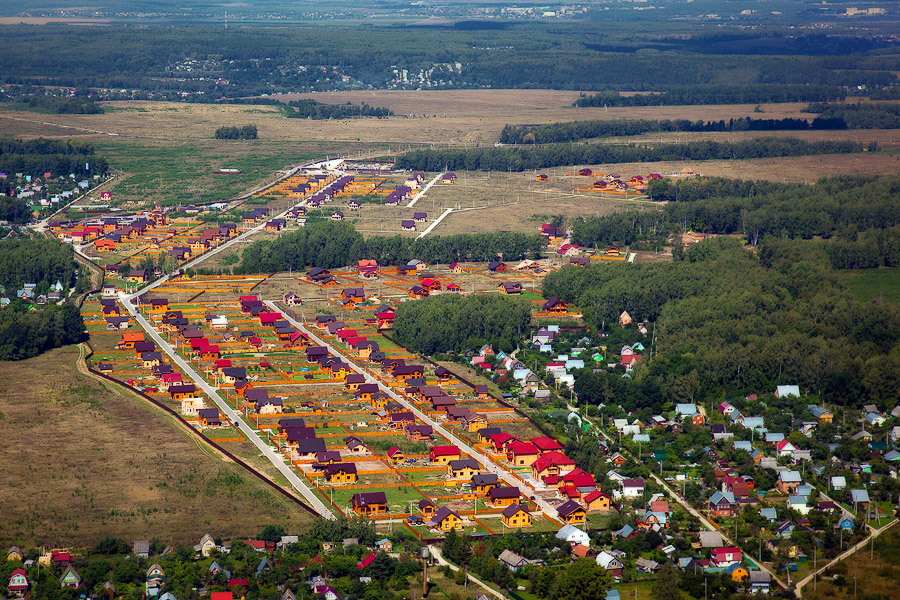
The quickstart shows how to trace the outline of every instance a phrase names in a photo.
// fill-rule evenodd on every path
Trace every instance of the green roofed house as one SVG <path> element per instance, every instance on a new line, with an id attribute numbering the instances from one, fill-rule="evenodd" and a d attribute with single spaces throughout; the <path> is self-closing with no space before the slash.
<path id="1" fill-rule="evenodd" d="M 81 582 L 81 577 L 72 566 L 68 566 L 60 578 L 60 583 L 62 587 L 69 587 L 78 588 Z"/>
<path id="2" fill-rule="evenodd" d="M 654 459 L 658 462 L 663 462 L 667 460 L 667 452 L 664 450 L 654 450 L 653 453 Z"/>

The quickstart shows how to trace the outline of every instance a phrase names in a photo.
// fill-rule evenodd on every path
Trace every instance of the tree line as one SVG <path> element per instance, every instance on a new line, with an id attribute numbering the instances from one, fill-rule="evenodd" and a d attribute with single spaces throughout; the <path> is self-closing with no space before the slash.
<path id="1" fill-rule="evenodd" d="M 290 102 L 283 109 L 284 114 L 289 118 L 328 119 L 341 119 L 362 116 L 386 117 L 394 114 L 391 110 L 383 107 L 373 107 L 364 102 L 358 105 L 349 103 L 343 104 L 329 104 L 321 103 L 311 99 L 304 99 Z"/>
<path id="2" fill-rule="evenodd" d="M 249 140 L 258 139 L 257 125 L 245 125 L 240 127 L 234 126 L 223 126 L 215 130 L 215 139 L 228 139 Z"/>
<path id="3" fill-rule="evenodd" d="M 545 246 L 539 235 L 508 232 L 429 237 L 415 240 L 399 236 L 363 238 L 348 222 L 318 221 L 273 240 L 254 242 L 244 249 L 236 273 L 255 273 L 314 267 L 330 269 L 352 265 L 362 259 L 376 259 L 380 265 L 405 264 L 414 258 L 430 263 L 449 263 L 455 261 L 491 261 L 502 255 L 507 260 L 538 256 Z"/>
<path id="4" fill-rule="evenodd" d="M 841 104 L 815 103 L 808 106 L 807 112 L 819 113 L 821 118 L 829 120 L 842 121 L 851 129 L 900 129 L 900 103 L 869 103 Z"/>
<path id="5" fill-rule="evenodd" d="M 92 144 L 75 140 L 53 140 L 42 138 L 27 140 L 7 138 L 0 138 L 0 172 L 13 173 L 21 172 L 25 174 L 42 177 L 45 172 L 49 172 L 55 177 L 65 176 L 72 174 L 83 176 L 94 174 L 104 174 L 108 169 L 107 159 L 94 154 L 94 148 Z"/>
<path id="6" fill-rule="evenodd" d="M 630 120 L 626 119 L 578 121 L 532 126 L 527 125 L 521 126 L 506 125 L 501 132 L 500 142 L 506 144 L 541 144 L 565 142 L 593 138 L 619 136 L 631 136 L 654 132 L 721 132 L 744 131 L 830 130 L 847 129 L 847 124 L 841 117 L 827 118 L 816 118 L 812 120 L 791 118 L 777 119 L 752 119 L 747 117 L 743 118 L 714 121 L 691 121 L 686 119 L 670 120 Z"/>
<path id="7" fill-rule="evenodd" d="M 460 352 L 470 349 L 477 349 L 486 344 L 491 344 L 495 351 L 511 352 L 527 328 L 531 318 L 530 304 L 527 300 L 498 294 L 476 294 L 464 296 L 453 294 L 444 294 L 417 301 L 400 304 L 397 310 L 394 325 L 396 336 L 403 344 L 425 355 L 430 355 L 440 352 Z"/>
<path id="8" fill-rule="evenodd" d="M 28 109 L 35 109 L 41 112 L 45 112 L 57 114 L 99 114 L 104 113 L 103 108 L 94 102 L 85 98 L 77 97 L 60 97 L 48 95 L 28 95 L 11 98 L 24 107 Z"/>
<path id="9" fill-rule="evenodd" d="M 397 85 L 396 67 L 414 70 L 459 62 L 463 69 L 444 72 L 443 88 L 517 88 L 649 91 L 677 89 L 681 98 L 672 98 L 671 103 L 700 103 L 843 100 L 842 86 L 880 89 L 896 82 L 896 58 L 871 47 L 861 48 L 846 35 L 838 52 L 853 53 L 853 61 L 838 61 L 844 57 L 818 56 L 821 39 L 810 45 L 795 44 L 785 55 L 763 55 L 708 43 L 697 36 L 689 40 L 643 41 L 646 25 L 617 22 L 602 26 L 592 23 L 505 23 L 490 29 L 466 29 L 455 27 L 366 27 L 326 28 L 299 25 L 290 29 L 256 28 L 229 31 L 227 36 L 217 27 L 165 27 L 140 30 L 111 24 L 86 36 L 63 25 L 50 24 L 36 34 L 33 27 L 12 25 L 3 29 L 4 49 L 0 61 L 6 84 L 104 89 L 104 98 L 131 99 L 143 98 L 209 102 L 275 93 L 342 89 L 354 86 L 385 88 Z M 719 83 L 739 72 L 748 82 L 743 86 L 723 86 Z M 177 71 L 186 58 L 198 58 L 189 77 Z M 634 52 L 642 47 L 664 50 L 650 53 Z M 815 94 L 820 85 L 828 90 Z M 721 53 L 707 53 L 712 47 Z"/>
<path id="10" fill-rule="evenodd" d="M 582 245 L 602 247 L 609 244 L 664 244 L 672 236 L 688 230 L 721 235 L 742 234 L 754 245 L 767 238 L 833 238 L 847 231 L 886 230 L 900 225 L 900 206 L 896 201 L 900 188 L 900 177 L 841 176 L 821 179 L 813 185 L 734 180 L 721 178 L 695 178 L 676 181 L 667 179 L 655 180 L 647 187 L 652 199 L 669 202 L 662 211 L 650 213 L 632 211 L 572 221 L 573 241 Z M 886 249 L 883 256 L 893 256 Z M 875 257 L 874 262 L 887 260 Z"/>
<path id="11" fill-rule="evenodd" d="M 50 349 L 83 341 L 87 338 L 83 319 L 77 306 L 71 303 L 56 305 L 46 305 L 37 310 L 28 310 L 29 303 L 23 300 L 14 300 L 0 311 L 0 361 L 21 360 L 36 356 Z"/>
<path id="12" fill-rule="evenodd" d="M 62 244 L 55 240 L 40 238 L 8 238 L 0 241 L 0 284 L 6 288 L 8 294 L 13 294 L 26 283 L 54 284 L 59 280 L 67 291 L 74 284 L 78 266 L 74 259 L 74 251 L 70 245 Z"/>
<path id="13" fill-rule="evenodd" d="M 814 241 L 775 238 L 761 246 L 758 258 L 732 238 L 717 238 L 697 244 L 672 263 L 634 265 L 608 264 L 563 269 L 546 277 L 543 294 L 557 296 L 582 308 L 586 323 L 593 328 L 618 328 L 617 317 L 625 309 L 636 320 L 654 321 L 653 360 L 643 362 L 633 377 L 637 391 L 663 401 L 693 401 L 756 393 L 770 393 L 776 385 L 790 383 L 831 400 L 853 404 L 896 396 L 900 391 L 900 306 L 857 302 L 837 279 L 828 259 Z M 604 373 L 582 384 L 580 398 L 591 403 L 609 402 L 621 386 Z"/>
<path id="14" fill-rule="evenodd" d="M 778 84 L 767 84 L 762 83 L 750 85 L 699 85 L 686 88 L 680 87 L 660 93 L 639 94 L 624 96 L 616 91 L 606 91 L 580 97 L 572 104 L 577 107 L 626 107 L 727 104 L 751 104 L 789 102 L 818 102 L 841 101 L 846 98 L 846 91 L 842 87 L 830 85 Z"/>
<path id="15" fill-rule="evenodd" d="M 501 147 L 466 149 L 438 149 L 416 150 L 402 154 L 395 162 L 395 168 L 403 170 L 433 171 L 454 170 L 519 171 L 570 165 L 583 165 L 684 160 L 741 159 L 822 154 L 844 154 L 862 151 L 863 145 L 850 141 L 808 141 L 791 138 L 755 138 L 757 139 L 728 142 L 705 141 L 649 145 L 567 144 L 553 144 L 537 147 Z"/>

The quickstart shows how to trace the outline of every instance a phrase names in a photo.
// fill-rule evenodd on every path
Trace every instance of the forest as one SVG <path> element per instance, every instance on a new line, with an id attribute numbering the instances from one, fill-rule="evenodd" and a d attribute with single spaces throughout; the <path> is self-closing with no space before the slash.
<path id="1" fill-rule="evenodd" d="M 106 173 L 108 166 L 107 160 L 94 154 L 94 148 L 92 144 L 75 140 L 55 140 L 40 138 L 25 140 L 0 137 L 0 172 L 12 173 L 21 172 L 27 175 L 42 177 L 44 173 L 49 172 L 55 177 L 73 174 L 77 176 L 100 175 Z"/>
<path id="2" fill-rule="evenodd" d="M 99 114 L 104 113 L 103 108 L 94 102 L 82 97 L 60 97 L 49 95 L 23 95 L 13 96 L 9 98 L 24 109 L 57 114 Z"/>
<path id="3" fill-rule="evenodd" d="M 900 395 L 900 306 L 856 301 L 836 278 L 826 255 L 815 242 L 776 238 L 761 246 L 758 257 L 732 238 L 717 238 L 697 244 L 672 263 L 624 265 L 592 265 L 584 269 L 567 268 L 546 277 L 542 293 L 576 303 L 583 311 L 587 325 L 598 328 L 619 327 L 615 320 L 624 309 L 637 321 L 653 321 L 653 359 L 641 365 L 633 378 L 634 385 L 622 386 L 621 374 L 592 374 L 576 385 L 580 397 L 591 403 L 615 401 L 640 406 L 671 401 L 702 401 L 752 393 L 769 393 L 778 384 L 797 384 L 806 392 L 853 406 Z"/>
<path id="4" fill-rule="evenodd" d="M 501 131 L 500 142 L 506 144 L 535 144 L 556 143 L 603 137 L 622 136 L 631 136 L 654 132 L 722 132 L 745 131 L 831 130 L 848 129 L 847 124 L 841 117 L 827 118 L 816 118 L 812 120 L 788 118 L 780 119 L 753 119 L 743 118 L 716 121 L 664 120 L 631 120 L 627 119 L 579 121 L 533 126 L 516 126 L 508 125 Z"/>
<path id="5" fill-rule="evenodd" d="M 768 238 L 831 238 L 837 236 L 856 242 L 857 233 L 869 230 L 887 230 L 900 225 L 900 205 L 896 200 L 900 191 L 900 177 L 840 176 L 822 179 L 813 185 L 780 183 L 713 178 L 694 178 L 675 181 L 665 179 L 652 181 L 647 191 L 653 199 L 669 202 L 662 211 L 637 213 L 633 211 L 586 219 L 577 219 L 572 223 L 573 241 L 581 245 L 601 247 L 610 244 L 647 244 L 652 247 L 661 244 L 672 235 L 690 230 L 720 235 L 743 234 L 753 246 Z M 878 249 L 885 257 L 891 254 L 890 245 L 867 245 L 862 243 L 854 248 Z M 887 258 L 871 257 L 869 263 L 886 262 Z"/>
<path id="6" fill-rule="evenodd" d="M 814 103 L 809 105 L 806 112 L 818 113 L 822 119 L 833 121 L 843 121 L 849 129 L 895 129 L 900 128 L 900 103 L 862 103 L 858 102 L 853 104 L 842 104 Z"/>
<path id="7" fill-rule="evenodd" d="M 70 245 L 62 244 L 55 240 L 40 238 L 34 239 L 13 237 L 0 241 L 0 283 L 11 296 L 26 283 L 44 284 L 53 285 L 59 280 L 67 290 L 75 284 L 77 265 L 74 260 L 74 251 Z"/>
<path id="8" fill-rule="evenodd" d="M 256 241 L 243 250 L 240 264 L 235 270 L 240 273 L 270 272 L 290 269 L 299 270 L 307 267 L 338 268 L 353 264 L 362 259 L 376 259 L 380 265 L 406 264 L 410 260 L 417 258 L 428 263 L 447 263 L 459 260 L 485 261 L 494 259 L 501 255 L 508 260 L 521 257 L 537 256 L 544 249 L 544 242 L 538 234 L 506 233 L 465 234 L 414 239 L 399 236 L 363 238 L 349 223 L 326 221 L 310 222 L 306 227 L 270 241 Z"/>
<path id="9" fill-rule="evenodd" d="M 400 342 L 422 354 L 431 355 L 440 352 L 460 352 L 470 349 L 477 349 L 486 344 L 491 344 L 495 351 L 512 352 L 516 347 L 518 341 L 527 330 L 531 317 L 530 303 L 524 299 L 495 294 L 477 294 L 465 296 L 444 294 L 413 302 L 401 303 L 397 309 L 394 326 L 396 335 Z"/>
<path id="10" fill-rule="evenodd" d="M 579 97 L 573 104 L 578 107 L 616 107 L 697 105 L 718 104 L 750 104 L 792 102 L 818 102 L 841 101 L 846 98 L 846 91 L 839 86 L 759 83 L 751 85 L 699 85 L 686 88 L 679 87 L 661 93 L 643 94 L 624 96 L 614 90 Z"/>
<path id="11" fill-rule="evenodd" d="M 258 138 L 257 125 L 245 125 L 240 127 L 234 126 L 223 126 L 215 130 L 215 139 L 253 140 Z"/>
<path id="12" fill-rule="evenodd" d="M 494 27 L 470 27 L 339 26 L 245 27 L 224 32 L 218 27 L 149 27 L 144 29 L 117 25 L 89 29 L 53 23 L 40 27 L 11 25 L 0 28 L 0 68 L 6 84 L 99 89 L 102 99 L 151 99 L 204 102 L 280 93 L 351 89 L 417 88 L 421 81 L 397 82 L 397 68 L 416 73 L 445 65 L 441 75 L 430 80 L 432 88 L 519 88 L 666 92 L 677 89 L 670 103 L 822 101 L 844 100 L 842 88 L 877 90 L 896 83 L 897 58 L 884 52 L 893 43 L 886 35 L 870 40 L 840 36 L 839 45 L 825 36 L 792 33 L 781 37 L 780 54 L 763 52 L 752 44 L 718 44 L 703 34 L 648 41 L 641 37 L 644 23 L 499 23 Z M 748 35 L 764 42 L 773 39 L 770 30 Z M 853 61 L 840 60 L 851 52 Z"/>
<path id="13" fill-rule="evenodd" d="M 584 165 L 682 160 L 740 159 L 823 154 L 843 154 L 863 151 L 863 145 L 849 141 L 807 141 L 790 138 L 756 138 L 749 140 L 730 142 L 705 141 L 649 145 L 563 144 L 553 144 L 537 147 L 497 147 L 469 149 L 440 149 L 414 150 L 403 154 L 395 161 L 395 168 L 403 170 L 433 171 L 452 170 L 519 171 L 570 165 Z"/>
<path id="14" fill-rule="evenodd" d="M 0 361 L 28 359 L 53 348 L 85 341 L 87 337 L 83 320 L 79 309 L 75 304 L 47 305 L 33 311 L 28 309 L 29 303 L 23 300 L 14 300 L 0 311 Z"/>
<path id="15" fill-rule="evenodd" d="M 390 110 L 383 107 L 372 107 L 365 103 L 357 105 L 349 103 L 336 105 L 321 103 L 311 99 L 306 99 L 289 102 L 283 109 L 286 117 L 290 118 L 329 119 L 341 119 L 360 116 L 386 117 L 395 114 Z"/>

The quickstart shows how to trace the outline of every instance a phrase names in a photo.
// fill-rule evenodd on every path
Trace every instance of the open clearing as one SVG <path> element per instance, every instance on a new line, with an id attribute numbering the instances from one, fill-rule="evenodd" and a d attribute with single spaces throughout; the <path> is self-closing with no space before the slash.
<path id="1" fill-rule="evenodd" d="M 843 270 L 838 272 L 840 278 L 844 281 L 855 298 L 861 302 L 881 301 L 895 303 L 900 302 L 900 268 L 880 268 L 878 269 L 852 270 Z"/>
<path id="2" fill-rule="evenodd" d="M 194 543 L 203 530 L 226 538 L 256 536 L 266 523 L 283 524 L 290 532 L 305 529 L 314 517 L 283 499 L 239 466 L 224 461 L 168 417 L 135 396 L 77 372 L 78 347 L 64 347 L 25 361 L 0 363 L 0 434 L 8 450 L 0 461 L 1 472 L 11 474 L 0 488 L 0 500 L 5 514 L 0 524 L 0 539 L 6 543 L 72 545 L 92 544 L 111 532 L 126 539 L 155 537 L 166 543 Z"/>

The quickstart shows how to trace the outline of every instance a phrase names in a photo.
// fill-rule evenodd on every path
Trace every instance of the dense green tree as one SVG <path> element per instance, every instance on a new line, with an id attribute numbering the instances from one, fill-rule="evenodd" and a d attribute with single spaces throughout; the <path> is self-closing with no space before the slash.
<path id="1" fill-rule="evenodd" d="M 581 558 L 576 560 L 564 571 L 559 575 L 553 595 L 553 600 L 601 600 L 605 598 L 606 594 L 613 585 L 613 580 L 603 567 L 599 566 L 594 559 L 586 558 Z"/>

